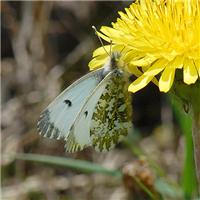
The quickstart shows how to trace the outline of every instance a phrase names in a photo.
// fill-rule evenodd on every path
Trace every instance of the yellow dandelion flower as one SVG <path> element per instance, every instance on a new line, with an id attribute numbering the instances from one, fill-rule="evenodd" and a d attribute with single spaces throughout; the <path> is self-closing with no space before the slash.
<path id="1" fill-rule="evenodd" d="M 151 81 L 158 85 L 160 91 L 168 92 L 172 86 L 174 81 L 177 69 L 182 70 L 183 72 L 183 82 L 189 85 L 194 83 L 200 79 L 200 4 L 199 0 L 172 0 L 164 1 L 143 0 L 130 4 L 130 7 L 125 9 L 126 13 L 123 12 L 119 12 L 120 18 L 117 19 L 117 22 L 112 23 L 112 28 L 103 26 L 98 34 L 103 39 L 108 42 L 112 41 L 112 51 L 122 51 L 122 55 L 121 58 L 125 64 L 126 71 L 127 70 L 138 77 L 129 87 L 129 91 L 135 92 L 145 87 Z M 91 70 L 98 68 L 104 63 L 108 56 L 106 54 L 102 47 L 94 51 L 93 58 L 89 64 Z M 110 45 L 104 46 L 109 52 Z"/>

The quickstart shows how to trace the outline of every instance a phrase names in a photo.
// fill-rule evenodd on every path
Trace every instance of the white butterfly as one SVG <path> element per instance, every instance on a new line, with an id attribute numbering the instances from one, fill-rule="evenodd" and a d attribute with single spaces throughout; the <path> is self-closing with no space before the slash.
<path id="1" fill-rule="evenodd" d="M 63 138 L 66 142 L 65 147 L 67 152 L 73 152 L 81 150 L 86 147 L 92 146 L 99 151 L 108 151 L 125 136 L 132 130 L 132 124 L 131 120 L 132 116 L 131 101 L 128 92 L 128 77 L 126 73 L 119 69 L 117 61 L 119 60 L 120 54 L 115 52 L 110 57 L 109 61 L 100 69 L 91 72 L 79 79 L 61 93 L 42 113 L 38 122 L 38 129 L 41 135 L 51 138 L 58 139 Z"/>

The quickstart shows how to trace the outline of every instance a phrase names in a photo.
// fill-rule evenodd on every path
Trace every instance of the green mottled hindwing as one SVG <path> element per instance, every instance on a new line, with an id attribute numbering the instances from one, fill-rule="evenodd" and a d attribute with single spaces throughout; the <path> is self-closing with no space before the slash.
<path id="1" fill-rule="evenodd" d="M 90 135 L 91 140 L 92 144 L 96 150 L 101 151 L 108 151 L 132 130 L 132 109 L 130 96 L 128 92 L 128 77 L 124 71 L 123 73 L 120 69 L 116 68 L 115 71 L 110 78 L 106 87 L 95 107 L 91 122 Z"/>

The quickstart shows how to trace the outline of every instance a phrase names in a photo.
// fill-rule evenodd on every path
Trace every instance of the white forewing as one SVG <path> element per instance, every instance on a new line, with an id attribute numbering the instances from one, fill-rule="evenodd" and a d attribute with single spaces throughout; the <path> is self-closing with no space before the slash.
<path id="1" fill-rule="evenodd" d="M 66 143 L 65 147 L 68 152 L 71 152 L 83 149 L 85 147 L 91 145 L 90 132 L 91 121 L 92 119 L 93 113 L 98 102 L 107 85 L 109 80 L 113 73 L 113 71 L 112 71 L 103 79 L 91 94 L 86 101 L 75 121 L 71 130 L 68 138 L 66 138 Z"/>
<path id="2" fill-rule="evenodd" d="M 41 135 L 46 137 L 58 139 L 67 137 L 72 126 L 77 116 L 81 110 L 86 101 L 96 87 L 102 79 L 102 70 L 104 69 L 100 69 L 89 73 L 81 78 L 75 82 L 61 93 L 42 113 L 38 122 L 38 129 Z"/>

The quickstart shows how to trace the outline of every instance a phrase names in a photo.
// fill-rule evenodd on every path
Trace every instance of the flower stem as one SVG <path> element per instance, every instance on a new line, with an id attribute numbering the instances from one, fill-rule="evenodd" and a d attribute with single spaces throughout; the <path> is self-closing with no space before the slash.
<path id="1" fill-rule="evenodd" d="M 198 188 L 200 193 L 200 112 L 195 112 L 194 110 L 193 115 L 193 132 L 192 130 L 193 134 L 193 140 L 194 150 L 194 154 L 196 169 L 196 174 L 198 182 Z"/>
<path id="2" fill-rule="evenodd" d="M 200 81 L 198 81 L 194 84 L 190 85 L 187 85 L 180 81 L 177 81 L 174 86 L 174 90 L 173 91 L 175 95 L 180 101 L 181 102 L 186 113 L 191 114 L 193 127 L 192 129 L 192 133 L 194 150 L 194 156 L 196 168 L 196 173 L 198 184 L 198 189 L 200 194 Z"/>

